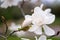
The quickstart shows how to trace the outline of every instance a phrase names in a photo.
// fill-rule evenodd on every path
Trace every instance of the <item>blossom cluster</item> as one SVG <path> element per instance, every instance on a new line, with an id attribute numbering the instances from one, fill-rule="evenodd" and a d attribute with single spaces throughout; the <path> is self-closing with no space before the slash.
<path id="1" fill-rule="evenodd" d="M 41 4 L 40 6 L 34 8 L 34 12 L 32 13 L 32 15 L 25 15 L 25 20 L 23 21 L 22 25 L 16 25 L 15 23 L 13 23 L 10 25 L 9 30 L 14 31 L 14 30 L 22 30 L 14 33 L 16 35 L 19 37 L 19 36 L 27 36 L 27 34 L 29 35 L 27 32 L 33 33 L 40 36 L 41 37 L 37 38 L 37 36 L 34 37 L 37 40 L 47 40 L 47 36 L 52 36 L 52 35 L 55 35 L 55 31 L 53 29 L 47 26 L 49 24 L 53 23 L 55 19 L 55 15 L 51 13 L 51 9 L 50 8 L 43 10 L 43 6 L 44 6 L 44 4 Z M 3 2 L 0 7 L 4 8 L 11 7 L 13 5 L 13 6 L 17 6 L 19 1 L 21 1 L 21 0 L 0 0 L 3 1 Z M 30 39 L 22 38 L 22 40 L 30 40 Z M 27 28 L 27 27 L 29 27 Z M 28 29 L 26 30 L 26 29 Z M 24 31 L 25 30 L 25 31 Z M 31 36 L 31 35 L 30 35 Z"/>

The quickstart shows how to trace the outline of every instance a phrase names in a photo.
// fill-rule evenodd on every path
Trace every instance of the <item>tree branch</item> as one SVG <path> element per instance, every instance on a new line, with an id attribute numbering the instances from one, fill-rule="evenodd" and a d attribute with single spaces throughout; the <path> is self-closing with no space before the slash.
<path id="1" fill-rule="evenodd" d="M 1 35 L 0 36 L 0 37 L 5 38 L 7 38 L 5 36 Z"/>
<path id="2" fill-rule="evenodd" d="M 6 20 L 4 16 L 1 16 L 1 19 L 4 24 L 5 24 L 6 28 L 5 35 L 8 31 L 8 26 Z"/>
<path id="3" fill-rule="evenodd" d="M 7 36 L 10 36 L 16 32 L 20 31 L 19 30 L 15 30 L 17 31 L 14 31 Z"/>
<path id="4" fill-rule="evenodd" d="M 23 0 L 21 5 L 18 6 L 20 9 L 23 16 L 24 18 L 25 16 L 25 14 L 22 8 L 23 8 L 24 2 L 25 4 L 24 0 Z"/>

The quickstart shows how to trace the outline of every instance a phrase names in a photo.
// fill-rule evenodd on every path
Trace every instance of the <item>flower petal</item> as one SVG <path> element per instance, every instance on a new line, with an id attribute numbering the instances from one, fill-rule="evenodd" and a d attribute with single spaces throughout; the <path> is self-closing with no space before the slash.
<path id="1" fill-rule="evenodd" d="M 14 33 L 16 36 L 21 38 L 22 37 L 29 38 L 33 38 L 36 34 L 26 31 L 19 31 Z"/>
<path id="2" fill-rule="evenodd" d="M 25 19 L 31 19 L 31 15 L 25 15 Z"/>
<path id="3" fill-rule="evenodd" d="M 31 25 L 33 26 L 31 27 L 30 28 L 28 31 L 33 32 L 39 27 L 35 25 Z"/>
<path id="4" fill-rule="evenodd" d="M 55 31 L 46 25 L 43 26 L 44 30 L 44 31 L 47 36 L 51 36 L 55 34 Z"/>
<path id="5" fill-rule="evenodd" d="M 44 5 L 45 4 L 41 4 L 40 7 L 42 9 Z"/>
<path id="6" fill-rule="evenodd" d="M 45 11 L 46 13 L 50 13 L 51 11 L 51 9 L 46 9 Z"/>
<path id="7" fill-rule="evenodd" d="M 20 31 L 13 33 L 18 37 L 26 36 L 26 32 L 24 31 Z"/>
<path id="8" fill-rule="evenodd" d="M 32 13 L 32 17 L 33 21 L 32 19 L 32 24 L 36 25 L 40 25 L 43 24 L 43 20 L 44 16 L 43 18 L 43 13 L 34 13 L 33 15 Z"/>
<path id="9" fill-rule="evenodd" d="M 8 29 L 12 31 L 18 30 L 18 28 L 21 28 L 21 25 L 16 25 L 15 23 L 11 23 L 11 25 Z"/>
<path id="10" fill-rule="evenodd" d="M 53 23 L 55 19 L 55 15 L 54 15 L 50 13 L 49 13 L 45 15 L 44 18 L 44 24 L 49 24 Z"/>
<path id="11" fill-rule="evenodd" d="M 24 27 L 30 25 L 32 21 L 32 19 L 30 15 L 26 15 L 25 18 L 24 23 L 23 21 L 22 27 Z"/>
<path id="12" fill-rule="evenodd" d="M 37 40 L 47 40 L 46 36 L 45 35 L 41 35 L 39 39 Z"/>
<path id="13" fill-rule="evenodd" d="M 41 13 L 43 12 L 41 8 L 39 7 L 35 7 L 34 9 L 34 13 L 38 13 L 36 14 Z"/>
<path id="14" fill-rule="evenodd" d="M 37 35 L 41 35 L 42 33 L 42 29 L 43 28 L 39 27 L 33 32 L 37 34 Z"/>

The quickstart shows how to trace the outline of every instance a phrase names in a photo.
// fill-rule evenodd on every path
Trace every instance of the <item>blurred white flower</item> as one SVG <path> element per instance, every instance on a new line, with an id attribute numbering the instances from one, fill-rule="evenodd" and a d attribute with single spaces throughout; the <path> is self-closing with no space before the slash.
<path id="1" fill-rule="evenodd" d="M 56 32 L 45 24 L 50 24 L 54 22 L 55 18 L 55 15 L 54 15 L 50 13 L 51 11 L 51 9 L 47 9 L 43 11 L 42 8 L 43 8 L 43 4 L 39 7 L 35 7 L 34 9 L 34 13 L 32 15 L 32 24 L 33 24 L 31 28 L 28 30 L 31 32 L 33 32 L 40 35 L 41 33 L 42 35 L 42 28 L 43 28 L 45 33 L 47 36 L 51 36 L 55 34 L 55 33 Z"/>
<path id="2" fill-rule="evenodd" d="M 33 33 L 29 33 L 31 32 L 21 30 L 21 31 L 16 32 L 12 35 L 16 35 L 18 37 L 26 37 L 31 38 L 35 36 L 35 34 Z M 11 23 L 11 25 L 7 28 L 12 32 L 18 30 L 18 28 L 21 28 L 21 25 L 16 25 L 15 23 Z"/>
<path id="3" fill-rule="evenodd" d="M 42 7 L 35 7 L 34 9 L 34 13 L 32 15 L 32 19 L 33 19 L 32 23 L 38 25 L 46 24 L 50 24 L 54 22 L 55 18 L 55 15 L 54 15 L 50 13 L 51 11 L 51 9 L 47 9 L 43 11 L 41 8 L 43 7 L 43 3 L 41 6 Z"/>
<path id="4" fill-rule="evenodd" d="M 11 31 L 19 30 L 17 29 L 22 27 L 20 26 L 22 25 L 16 25 L 15 23 L 11 23 L 11 25 L 7 28 Z"/>
<path id="5" fill-rule="evenodd" d="M 35 38 L 37 40 L 53 40 L 51 39 L 46 39 L 48 38 L 44 35 L 41 35 L 38 39 L 36 35 Z"/>
<path id="6" fill-rule="evenodd" d="M 17 6 L 20 0 L 0 0 L 3 1 L 3 2 L 0 7 L 5 8 L 13 6 Z"/>
<path id="7" fill-rule="evenodd" d="M 35 38 L 37 40 L 47 40 L 47 37 L 45 35 L 41 35 L 38 39 L 36 35 Z"/>

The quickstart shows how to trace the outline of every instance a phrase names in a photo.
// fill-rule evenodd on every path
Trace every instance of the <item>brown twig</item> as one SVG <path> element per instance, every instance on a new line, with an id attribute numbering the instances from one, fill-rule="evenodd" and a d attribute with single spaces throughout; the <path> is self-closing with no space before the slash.
<path id="1" fill-rule="evenodd" d="M 25 2 L 24 1 L 24 0 L 23 0 L 21 6 L 22 9 Z"/>
<path id="2" fill-rule="evenodd" d="M 6 28 L 5 35 L 8 31 L 8 26 L 6 20 L 4 16 L 1 16 L 1 19 L 4 24 L 5 24 Z"/>
<path id="3" fill-rule="evenodd" d="M 18 32 L 18 30 L 14 31 L 8 35 L 10 36 L 16 32 Z"/>
<path id="4" fill-rule="evenodd" d="M 21 5 L 18 6 L 20 9 L 23 16 L 25 17 L 25 14 L 22 8 L 23 8 L 24 2 L 25 4 L 24 0 L 23 0 Z"/>
<path id="5" fill-rule="evenodd" d="M 16 32 L 23 30 L 21 31 L 26 31 L 31 27 L 26 27 L 19 29 L 18 27 L 18 30 L 14 31 L 7 36 L 9 37 L 10 36 Z"/>

